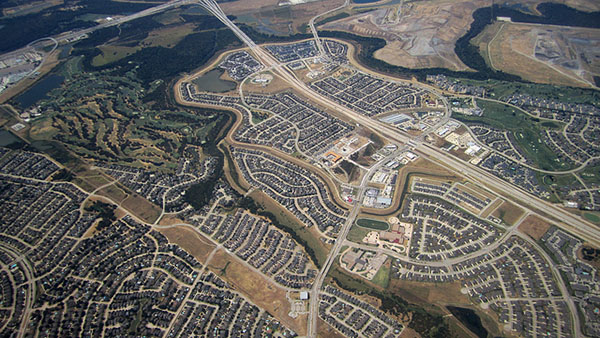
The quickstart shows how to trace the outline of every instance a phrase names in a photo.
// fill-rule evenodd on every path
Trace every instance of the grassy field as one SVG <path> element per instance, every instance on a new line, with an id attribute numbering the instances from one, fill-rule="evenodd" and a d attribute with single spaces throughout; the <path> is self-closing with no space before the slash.
<path id="1" fill-rule="evenodd" d="M 583 170 L 578 173 L 584 182 L 589 183 L 596 184 L 600 184 L 600 165 L 596 166 L 588 166 Z"/>
<path id="2" fill-rule="evenodd" d="M 584 214 L 583 212 L 583 217 L 591 222 L 596 223 L 600 223 L 600 213 L 594 212 L 585 212 Z"/>
<path id="3" fill-rule="evenodd" d="M 153 223 L 157 219 L 160 214 L 160 208 L 142 197 L 138 195 L 128 196 L 122 203 L 121 206 L 136 215 L 143 220 L 149 223 Z"/>
<path id="4" fill-rule="evenodd" d="M 162 28 L 151 31 L 146 38 L 141 41 L 138 45 L 132 46 L 128 43 L 124 45 L 117 44 L 103 45 L 98 47 L 102 53 L 93 58 L 92 65 L 97 67 L 106 65 L 131 55 L 145 47 L 155 47 L 159 46 L 169 48 L 173 47 L 187 35 L 191 34 L 194 29 L 194 25 L 181 25 L 173 27 Z"/>
<path id="5" fill-rule="evenodd" d="M 520 208 L 514 204 L 506 201 L 492 213 L 493 216 L 501 220 L 505 223 L 509 225 L 514 225 L 521 217 L 524 213 L 524 210 Z"/>
<path id="6" fill-rule="evenodd" d="M 182 226 L 178 226 L 176 227 L 156 229 L 162 234 L 172 243 L 174 243 L 184 249 L 193 256 L 201 263 L 205 264 L 208 257 L 212 251 L 216 246 L 211 241 L 192 229 Z"/>
<path id="7" fill-rule="evenodd" d="M 516 145 L 522 150 L 526 157 L 532 160 L 538 167 L 548 170 L 564 170 L 570 168 L 570 164 L 562 162 L 558 159 L 555 153 L 543 142 L 539 136 L 542 132 L 542 128 L 541 123 L 528 115 L 514 108 L 500 103 L 483 100 L 477 100 L 477 105 L 483 109 L 483 116 L 479 117 L 473 116 L 456 116 L 456 118 L 464 122 L 474 122 L 483 123 L 492 127 L 508 131 L 513 134 Z"/>
<path id="8" fill-rule="evenodd" d="M 358 243 L 362 243 L 362 239 L 365 237 L 368 232 L 373 231 L 354 224 L 351 228 L 346 238 L 350 241 Z"/>
<path id="9" fill-rule="evenodd" d="M 387 260 L 381 267 L 378 271 L 376 275 L 373 277 L 372 282 L 377 285 L 385 289 L 389 286 L 390 276 L 391 262 L 389 258 Z"/>
<path id="10" fill-rule="evenodd" d="M 361 218 L 356 221 L 356 224 L 362 227 L 371 229 L 376 230 L 387 230 L 389 229 L 389 225 L 385 222 L 367 218 Z"/>

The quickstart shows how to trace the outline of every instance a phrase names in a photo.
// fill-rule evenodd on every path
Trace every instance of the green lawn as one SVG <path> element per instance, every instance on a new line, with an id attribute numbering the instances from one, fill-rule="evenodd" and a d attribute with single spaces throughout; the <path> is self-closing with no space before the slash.
<path id="1" fill-rule="evenodd" d="M 600 214 L 596 213 L 589 212 L 585 212 L 583 215 L 585 219 L 589 220 L 591 222 L 596 223 L 600 223 Z"/>
<path id="2" fill-rule="evenodd" d="M 483 100 L 477 100 L 477 105 L 483 109 L 483 116 L 479 117 L 475 116 L 470 116 L 456 115 L 455 118 L 464 122 L 476 122 L 485 124 L 498 129 L 509 131 L 513 136 L 517 147 L 521 149 L 526 157 L 532 160 L 539 168 L 547 170 L 565 170 L 571 168 L 570 163 L 561 162 L 556 155 L 542 140 L 540 135 L 543 133 L 542 123 L 538 120 L 524 113 L 519 110 L 504 104 Z"/>
<path id="3" fill-rule="evenodd" d="M 347 236 L 347 239 L 352 242 L 361 243 L 363 238 L 365 237 L 368 232 L 372 231 L 372 230 L 364 228 L 361 227 L 355 224 L 354 224 L 350 230 Z"/>
<path id="4" fill-rule="evenodd" d="M 513 94 L 525 94 L 545 99 L 552 99 L 567 103 L 583 103 L 594 104 L 600 100 L 600 92 L 596 90 L 591 89 L 568 87 L 563 87 L 545 84 L 525 83 L 499 81 L 490 79 L 491 80 L 482 81 L 466 79 L 458 79 L 460 83 L 465 84 L 485 87 L 491 98 L 502 100 Z"/>
<path id="5" fill-rule="evenodd" d="M 361 218 L 356 221 L 356 224 L 362 227 L 377 230 L 387 230 L 389 229 L 389 225 L 385 222 L 372 219 L 365 218 Z"/>
<path id="6" fill-rule="evenodd" d="M 388 287 L 390 278 L 390 265 L 388 264 L 383 264 L 377 273 L 372 280 L 373 283 L 384 288 L 384 289 Z"/>
<path id="7" fill-rule="evenodd" d="M 583 182 L 594 184 L 600 184 L 600 165 L 596 166 L 588 166 L 584 169 L 582 171 L 578 172 L 579 176 L 585 181 Z"/>

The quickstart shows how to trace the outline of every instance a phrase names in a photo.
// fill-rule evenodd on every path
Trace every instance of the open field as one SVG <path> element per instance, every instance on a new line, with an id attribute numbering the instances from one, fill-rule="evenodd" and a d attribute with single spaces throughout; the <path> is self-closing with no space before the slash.
<path id="1" fill-rule="evenodd" d="M 547 232 L 551 225 L 547 222 L 534 215 L 530 215 L 519 225 L 518 229 L 522 232 L 528 235 L 537 240 L 538 240 Z"/>
<path id="2" fill-rule="evenodd" d="M 496 209 L 492 214 L 492 216 L 496 217 L 504 222 L 509 225 L 513 225 L 521 218 L 524 213 L 524 210 L 512 203 L 507 201 L 504 201 L 501 206 Z"/>
<path id="3" fill-rule="evenodd" d="M 527 80 L 539 83 L 546 83 L 559 85 L 588 87 L 593 84 L 593 74 L 600 74 L 600 62 L 597 61 L 600 55 L 600 40 L 596 29 L 565 27 L 558 27 L 546 28 L 542 26 L 516 23 L 497 23 L 486 28 L 474 41 L 479 47 L 481 52 L 487 59 L 488 64 L 496 69 L 520 76 Z"/>
<path id="4" fill-rule="evenodd" d="M 109 43 L 98 47 L 102 53 L 92 59 L 92 65 L 98 67 L 114 62 L 133 54 L 143 48 L 150 47 L 162 47 L 171 48 L 179 42 L 186 36 L 192 33 L 195 27 L 194 23 L 156 29 L 149 32 L 147 37 L 142 40 L 136 45 L 132 46 L 130 41 L 117 42 L 113 44 Z"/>
<path id="5" fill-rule="evenodd" d="M 331 326 L 326 322 L 319 318 L 318 317 L 317 328 L 317 337 L 320 338 L 344 338 L 345 336 Z"/>
<path id="6" fill-rule="evenodd" d="M 355 224 L 353 224 L 347 236 L 347 240 L 358 243 L 362 243 L 362 239 L 366 236 L 366 234 L 373 230 L 361 227 Z"/>
<path id="7" fill-rule="evenodd" d="M 255 272 L 228 254 L 220 248 L 215 254 L 209 264 L 209 268 L 258 306 L 268 311 L 285 325 L 293 330 L 300 335 L 305 334 L 307 316 L 302 314 L 295 319 L 288 316 L 291 307 L 286 297 L 286 291 L 261 275 Z"/>
<path id="8" fill-rule="evenodd" d="M 502 204 L 504 203 L 501 199 L 497 199 L 484 210 L 483 211 L 480 215 L 481 218 L 486 218 Z"/>
<path id="9" fill-rule="evenodd" d="M 385 289 L 389 286 L 390 278 L 391 258 L 388 258 L 384 264 L 381 267 L 371 281 L 375 284 Z"/>
<path id="10" fill-rule="evenodd" d="M 147 200 L 136 194 L 130 196 L 121 203 L 122 207 L 130 211 L 148 223 L 152 223 L 159 217 L 160 213 L 160 208 Z"/>
<path id="11" fill-rule="evenodd" d="M 122 203 L 129 195 L 128 192 L 121 188 L 116 184 L 112 184 L 112 185 L 106 187 L 97 192 L 98 194 L 109 197 L 110 198 L 118 204 Z"/>
<path id="12" fill-rule="evenodd" d="M 175 243 L 193 256 L 204 265 L 215 246 L 213 243 L 202 235 L 195 231 L 185 226 L 174 226 L 176 227 L 162 228 L 157 228 L 155 229 L 165 236 L 171 243 Z"/>

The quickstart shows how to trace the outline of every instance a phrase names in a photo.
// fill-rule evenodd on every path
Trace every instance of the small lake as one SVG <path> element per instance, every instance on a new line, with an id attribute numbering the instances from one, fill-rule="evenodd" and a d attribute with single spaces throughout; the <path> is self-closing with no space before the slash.
<path id="1" fill-rule="evenodd" d="M 233 90 L 237 87 L 237 82 L 223 80 L 219 78 L 224 72 L 224 70 L 219 68 L 215 68 L 202 76 L 194 80 L 193 83 L 197 86 L 199 91 L 203 91 L 219 93 L 227 92 Z"/>
<path id="2" fill-rule="evenodd" d="M 479 337 L 482 338 L 486 338 L 488 335 L 488 331 L 483 326 L 479 317 L 475 312 L 476 311 L 466 308 L 450 306 L 447 306 L 447 309 L 463 324 L 471 331 Z"/>
<path id="3" fill-rule="evenodd" d="M 64 77 L 56 74 L 52 74 L 47 76 L 28 89 L 23 93 L 16 97 L 15 99 L 23 109 L 27 109 L 39 101 L 48 98 L 47 93 L 53 89 L 57 88 L 64 82 Z"/>
<path id="4" fill-rule="evenodd" d="M 0 147 L 5 147 L 12 144 L 17 143 L 22 143 L 22 141 L 7 130 L 0 130 Z"/>

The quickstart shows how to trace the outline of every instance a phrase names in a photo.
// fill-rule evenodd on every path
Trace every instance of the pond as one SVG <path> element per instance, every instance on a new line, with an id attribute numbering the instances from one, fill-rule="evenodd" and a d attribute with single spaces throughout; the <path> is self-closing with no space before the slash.
<path id="1" fill-rule="evenodd" d="M 17 143 L 22 143 L 22 141 L 7 130 L 0 130 L 0 147 L 4 147 Z"/>
<path id="2" fill-rule="evenodd" d="M 56 74 L 52 74 L 44 78 L 21 94 L 15 98 L 15 99 L 23 109 L 27 109 L 39 101 L 48 98 L 47 93 L 53 89 L 57 88 L 64 82 L 64 77 Z"/>
<path id="3" fill-rule="evenodd" d="M 479 337 L 481 338 L 485 338 L 488 336 L 488 332 L 483 326 L 479 317 L 475 312 L 476 311 L 466 308 L 450 306 L 447 306 L 447 309 L 463 324 L 471 331 Z"/>
<path id="4" fill-rule="evenodd" d="M 227 92 L 233 90 L 237 87 L 237 83 L 232 81 L 223 80 L 219 77 L 224 73 L 224 69 L 216 68 L 196 79 L 192 82 L 198 87 L 198 91 L 202 91 L 220 93 Z"/>

